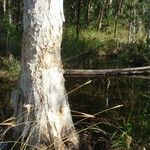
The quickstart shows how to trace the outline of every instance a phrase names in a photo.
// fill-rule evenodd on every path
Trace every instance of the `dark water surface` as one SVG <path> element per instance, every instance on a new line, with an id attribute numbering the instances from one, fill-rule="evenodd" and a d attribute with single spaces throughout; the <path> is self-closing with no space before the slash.
<path id="1" fill-rule="evenodd" d="M 96 113 L 105 109 L 118 105 L 122 104 L 124 105 L 124 109 L 129 109 L 127 110 L 135 109 L 139 111 L 136 113 L 139 113 L 147 107 L 149 106 L 150 98 L 150 81 L 149 79 L 145 79 L 129 77 L 100 77 L 98 78 L 67 78 L 66 84 L 67 92 L 73 91 L 69 94 L 69 100 L 71 107 L 72 108 L 76 110 L 85 112 L 90 113 Z M 86 82 L 91 81 L 91 83 L 84 85 Z M 79 88 L 79 89 L 72 91 L 73 90 L 77 88 Z M 78 87 L 82 86 L 82 84 L 84 86 L 80 88 Z"/>
<path id="2" fill-rule="evenodd" d="M 88 114 L 92 114 L 92 115 L 105 110 L 109 110 L 95 116 L 95 118 L 85 118 L 87 120 L 79 121 L 84 118 L 82 114 L 73 112 L 73 119 L 75 123 L 75 126 L 81 126 L 81 130 L 85 128 L 85 125 L 83 125 L 82 129 L 82 123 L 87 125 L 86 126 L 100 122 L 104 123 L 103 125 L 99 125 L 100 129 L 109 134 L 109 139 L 110 140 L 115 132 L 117 134 L 118 138 L 120 134 L 126 133 L 127 135 L 131 136 L 136 146 L 142 145 L 141 149 L 145 146 L 148 149 L 150 146 L 150 77 L 137 77 L 139 76 L 133 77 L 109 77 L 103 76 L 105 77 L 93 78 L 66 78 L 66 87 L 68 94 L 69 101 L 72 112 L 73 111 L 83 112 Z M 16 79 L 11 78 L 9 79 L 4 77 L 0 79 L 0 85 L 1 89 L 0 94 L 0 116 L 1 122 L 7 118 L 12 116 L 12 112 L 13 112 L 10 101 L 10 95 L 11 91 L 15 88 L 17 84 Z M 114 107 L 119 105 L 123 105 L 123 107 L 112 109 Z M 76 123 L 80 121 L 79 125 Z M 109 126 L 105 125 L 106 122 Z M 117 132 L 121 130 L 121 133 Z M 105 136 L 106 139 L 108 136 Z"/>
<path id="3" fill-rule="evenodd" d="M 73 91 L 69 95 L 69 102 L 72 110 L 73 110 L 90 114 L 94 114 L 108 109 L 108 111 L 102 113 L 98 115 L 93 119 L 86 119 L 87 122 L 94 122 L 92 123 L 105 122 L 111 125 L 107 127 L 103 125 L 99 127 L 108 133 L 112 134 L 117 132 L 117 127 L 122 132 L 120 138 L 125 134 L 130 135 L 132 138 L 134 146 L 135 147 L 140 149 L 145 147 L 139 147 L 144 144 L 146 148 L 150 148 L 150 81 L 149 77 L 144 78 L 136 76 L 137 77 L 110 77 L 88 78 L 67 78 L 66 87 L 68 92 Z M 75 122 L 82 119 L 81 114 L 76 114 L 74 118 Z M 111 110 L 110 109 L 119 105 L 123 105 L 123 107 L 118 108 Z M 85 85 L 84 84 L 91 80 L 91 83 Z M 83 87 L 79 88 L 82 85 L 84 85 Z M 76 88 L 78 90 L 72 90 Z M 117 126 L 116 130 L 114 126 Z M 81 115 L 77 117 L 76 115 Z M 85 121 L 79 122 L 81 123 Z"/>

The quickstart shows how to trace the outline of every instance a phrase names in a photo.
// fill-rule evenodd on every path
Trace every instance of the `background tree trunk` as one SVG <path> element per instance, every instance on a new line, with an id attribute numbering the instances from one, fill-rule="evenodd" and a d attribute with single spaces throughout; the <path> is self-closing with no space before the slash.
<path id="1" fill-rule="evenodd" d="M 132 18 L 131 20 L 132 16 L 132 9 L 130 7 L 130 13 L 129 22 L 128 35 L 128 43 L 132 42 L 131 41 L 132 33 L 132 28 L 133 24 L 132 23 Z M 130 0 L 130 5 L 132 8 L 132 0 Z"/>
<path id="2" fill-rule="evenodd" d="M 78 41 L 79 37 L 79 34 L 80 30 L 79 32 L 80 28 L 80 20 L 81 6 L 81 0 L 78 0 L 78 2 L 77 7 L 78 5 L 77 11 L 77 15 L 76 28 L 76 38 Z"/>
<path id="3" fill-rule="evenodd" d="M 133 5 L 132 3 L 133 7 L 133 13 L 132 11 L 133 17 L 133 43 L 137 42 L 136 41 L 136 27 L 137 29 L 136 22 L 136 13 L 135 2 L 136 4 L 135 0 L 132 1 Z"/>
<path id="4" fill-rule="evenodd" d="M 121 7 L 122 7 L 123 0 L 120 0 L 118 4 L 118 8 L 117 13 L 115 17 L 115 23 L 114 34 L 114 38 L 116 38 L 117 32 L 118 20 L 120 16 Z"/>
<path id="5" fill-rule="evenodd" d="M 102 5 L 102 9 L 101 7 L 99 11 L 98 22 L 98 30 L 100 30 L 102 26 L 102 22 L 104 13 L 105 3 L 103 3 Z"/>
<path id="6" fill-rule="evenodd" d="M 85 16 L 85 26 L 88 27 L 90 21 L 91 11 L 90 13 L 91 9 L 91 0 L 88 0 L 87 5 Z"/>
<path id="7" fill-rule="evenodd" d="M 19 88 L 12 93 L 12 99 L 14 103 L 14 116 L 16 117 L 17 125 L 15 132 L 16 133 L 15 137 L 21 136 L 22 141 L 26 144 L 21 145 L 21 149 L 25 149 L 28 144 L 40 147 L 44 145 L 50 148 L 58 149 L 62 150 L 67 149 L 78 149 L 78 136 L 74 128 L 70 112 L 70 110 L 64 85 L 63 71 L 61 59 L 60 49 L 62 38 L 62 27 L 64 19 L 63 8 L 63 0 L 40 0 L 30 1 L 24 0 L 24 6 L 23 25 L 24 29 L 22 55 L 22 62 L 21 67 L 22 69 L 20 77 Z M 32 148 L 28 147 L 28 149 L 34 149 Z"/>
<path id="8" fill-rule="evenodd" d="M 5 16 L 6 13 L 6 0 L 3 0 L 3 10 Z"/>

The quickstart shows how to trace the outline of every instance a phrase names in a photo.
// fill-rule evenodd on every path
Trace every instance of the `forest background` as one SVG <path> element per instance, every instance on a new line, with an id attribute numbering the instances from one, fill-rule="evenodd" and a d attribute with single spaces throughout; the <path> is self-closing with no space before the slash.
<path id="1" fill-rule="evenodd" d="M 71 69 L 75 68 L 78 69 L 103 69 L 135 67 L 149 66 L 150 64 L 150 4 L 149 0 L 79 0 L 75 1 L 69 0 L 65 0 L 64 4 L 65 18 L 62 48 L 62 57 L 64 68 Z M 10 102 L 10 94 L 12 90 L 16 86 L 16 82 L 20 67 L 19 65 L 21 56 L 22 38 L 23 29 L 22 21 L 23 7 L 22 0 L 0 0 L 0 66 L 1 96 L 1 108 L 2 116 L 1 114 L 2 121 L 12 115 L 12 108 Z M 140 127 L 141 134 L 138 139 L 138 134 L 133 135 L 137 141 L 134 146 L 137 147 L 140 145 L 149 147 L 149 133 L 147 132 L 150 128 L 148 124 L 149 119 L 143 118 L 149 116 L 148 105 L 149 107 L 149 101 L 147 101 L 143 106 L 143 111 L 138 110 L 140 118 L 142 117 L 136 130 L 137 132 Z M 128 144 L 124 138 L 130 136 L 130 127 L 131 123 L 128 117 L 126 124 L 120 127 L 123 128 L 123 132 L 117 136 L 119 137 L 115 144 L 121 143 L 123 147 L 127 148 Z M 149 90 L 144 97 L 150 100 Z M 132 127 L 137 123 L 133 121 Z M 150 86 L 146 85 L 147 89 Z"/>

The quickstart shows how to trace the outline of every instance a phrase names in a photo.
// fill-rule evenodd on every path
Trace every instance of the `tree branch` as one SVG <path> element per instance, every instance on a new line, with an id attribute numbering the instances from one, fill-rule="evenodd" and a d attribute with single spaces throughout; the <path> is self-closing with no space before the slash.
<path id="1" fill-rule="evenodd" d="M 65 76 L 70 77 L 70 76 L 73 77 L 92 77 L 104 75 L 112 76 L 115 75 L 150 75 L 150 66 L 145 66 L 143 67 L 128 68 L 112 69 L 106 69 L 94 70 L 78 69 L 65 69 Z"/>

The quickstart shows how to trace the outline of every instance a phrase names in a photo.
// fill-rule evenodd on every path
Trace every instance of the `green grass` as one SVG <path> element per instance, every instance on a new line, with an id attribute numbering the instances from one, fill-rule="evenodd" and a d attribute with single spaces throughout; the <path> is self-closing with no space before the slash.
<path id="1" fill-rule="evenodd" d="M 116 38 L 114 38 L 114 33 L 112 32 L 114 27 L 112 26 L 108 28 L 105 32 L 103 31 L 98 31 L 92 28 L 88 28 L 80 31 L 79 39 L 76 39 L 76 34 L 75 27 L 71 26 L 72 27 L 67 27 L 64 31 L 62 46 L 62 57 L 65 67 L 72 68 L 88 68 L 92 69 L 105 68 L 110 68 L 133 67 L 138 66 L 149 65 L 150 55 L 150 50 L 147 48 L 145 39 L 146 35 L 142 32 L 137 33 L 137 41 L 134 43 L 128 43 L 128 31 L 126 27 L 122 27 L 119 24 Z M 84 54 L 86 53 L 84 52 L 90 52 L 88 53 Z"/>
<path id="2" fill-rule="evenodd" d="M 18 60 L 11 54 L 10 54 L 8 58 L 2 57 L 0 57 L 0 64 L 1 70 L 0 71 L 6 71 L 6 72 L 18 75 L 20 71 L 20 64 Z"/>

